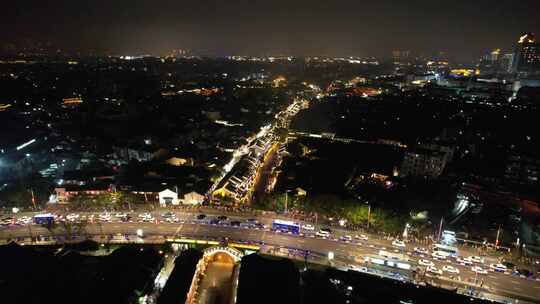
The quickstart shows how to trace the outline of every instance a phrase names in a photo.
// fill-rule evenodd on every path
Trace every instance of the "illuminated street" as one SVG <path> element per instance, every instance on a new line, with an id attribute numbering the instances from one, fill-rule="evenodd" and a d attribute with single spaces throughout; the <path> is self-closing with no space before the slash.
<path id="1" fill-rule="evenodd" d="M 154 240 L 154 236 L 160 236 L 209 239 L 220 240 L 225 237 L 236 241 L 251 242 L 273 246 L 306 250 L 324 255 L 331 251 L 335 253 L 337 261 L 342 261 L 343 268 L 350 264 L 363 265 L 363 256 L 376 255 L 381 248 L 392 249 L 391 241 L 377 239 L 359 243 L 338 241 L 339 235 L 335 235 L 330 239 L 317 238 L 312 234 L 303 237 L 285 234 L 276 233 L 266 230 L 238 228 L 222 225 L 193 224 L 197 220 L 190 220 L 185 223 L 177 224 L 127 223 L 103 223 L 99 225 L 90 225 L 86 228 L 86 232 L 91 235 L 119 235 L 120 241 L 125 234 L 133 235 L 138 228 L 143 229 L 146 236 L 144 240 Z M 451 263 L 460 270 L 459 281 L 455 281 L 451 284 L 462 284 L 483 281 L 482 290 L 491 293 L 519 298 L 530 301 L 536 299 L 536 295 L 540 289 L 540 282 L 498 273 L 490 272 L 486 275 L 477 275 L 467 267 Z M 28 229 L 22 227 L 18 228 L 3 229 L 0 236 L 4 238 L 8 237 L 12 238 L 28 236 Z M 48 231 L 44 228 L 32 227 L 33 235 L 49 235 Z M 437 269 L 448 263 L 433 260 Z M 440 283 L 437 278 L 428 276 L 427 281 L 433 279 L 435 284 Z M 412 249 L 413 243 L 406 246 L 409 253 Z M 217 287 L 221 279 L 216 278 Z M 493 262 L 486 259 L 486 264 Z M 214 281 L 205 283 L 212 285 Z M 192 217 L 188 214 L 186 220 Z M 162 237 L 161 242 L 166 241 Z"/>

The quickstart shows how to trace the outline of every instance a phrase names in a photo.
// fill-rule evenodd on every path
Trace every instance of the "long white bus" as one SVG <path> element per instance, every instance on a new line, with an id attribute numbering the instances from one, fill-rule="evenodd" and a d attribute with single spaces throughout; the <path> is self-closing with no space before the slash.
<path id="1" fill-rule="evenodd" d="M 446 257 L 455 257 L 459 256 L 459 252 L 457 247 L 450 246 L 446 245 L 438 244 L 434 244 L 432 250 L 434 254 L 435 252 L 439 255 Z"/>
<path id="2" fill-rule="evenodd" d="M 383 250 L 379 250 L 378 255 L 383 257 L 395 260 L 404 261 L 406 262 L 409 261 L 409 257 L 407 254 L 391 252 Z"/>

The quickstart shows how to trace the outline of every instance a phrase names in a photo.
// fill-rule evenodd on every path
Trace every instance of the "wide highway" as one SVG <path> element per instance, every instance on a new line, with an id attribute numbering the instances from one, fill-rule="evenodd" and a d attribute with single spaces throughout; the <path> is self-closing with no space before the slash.
<path id="1" fill-rule="evenodd" d="M 380 249 L 391 252 L 397 251 L 409 254 L 414 262 L 423 259 L 431 260 L 437 269 L 441 269 L 447 264 L 459 269 L 459 274 L 444 272 L 440 275 L 428 274 L 422 278 L 427 281 L 440 282 L 444 281 L 448 285 L 462 286 L 468 282 L 482 282 L 481 290 L 487 293 L 540 303 L 540 281 L 525 278 L 509 274 L 490 271 L 486 274 L 477 274 L 472 271 L 470 266 L 464 266 L 456 263 L 454 259 L 441 261 L 433 259 L 429 255 L 424 258 L 413 253 L 413 245 L 407 244 L 404 249 L 392 246 L 392 242 L 384 239 L 377 239 L 370 235 L 367 241 L 350 240 L 339 240 L 339 234 L 347 233 L 343 231 L 336 231 L 328 238 L 317 237 L 313 232 L 305 231 L 300 235 L 274 232 L 267 228 L 242 227 L 230 225 L 230 221 L 242 221 L 244 224 L 247 218 L 239 216 L 230 217 L 221 224 L 208 224 L 216 217 L 207 216 L 203 219 L 197 219 L 197 213 L 183 212 L 177 212 L 176 223 L 164 222 L 157 213 L 151 222 L 138 222 L 135 214 L 134 218 L 135 222 L 122 222 L 112 217 L 110 221 L 88 224 L 84 227 L 84 235 L 101 235 L 105 237 L 118 237 L 128 235 L 134 236 L 140 228 L 146 237 L 161 236 L 182 238 L 209 239 L 219 240 L 225 238 L 238 241 L 261 243 L 277 247 L 292 248 L 324 254 L 332 252 L 342 260 L 348 260 L 350 264 L 359 267 L 364 266 L 363 260 L 365 256 L 378 254 Z M 0 229 L 0 239 L 11 239 L 24 238 L 30 236 L 51 236 L 51 232 L 40 226 L 32 224 L 28 225 L 11 225 Z M 61 228 L 57 228 L 57 235 L 65 234 Z M 481 268 L 488 269 L 488 259 Z M 450 281 L 451 276 L 454 281 Z"/>

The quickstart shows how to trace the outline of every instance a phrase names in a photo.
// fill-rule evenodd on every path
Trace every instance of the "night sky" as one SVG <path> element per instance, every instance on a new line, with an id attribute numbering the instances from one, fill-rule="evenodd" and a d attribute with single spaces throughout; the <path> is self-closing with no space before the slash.
<path id="1" fill-rule="evenodd" d="M 530 31 L 540 34 L 540 0 L 399 0 L 379 0 L 373 1 L 351 0 L 319 0 L 315 1 L 295 0 L 223 0 L 219 1 L 111 0 L 16 0 L 3 2 L 0 17 L 0 42 L 4 47 L 8 44 L 19 46 L 39 42 L 50 42 L 64 50 L 91 49 L 129 55 L 143 53 L 161 55 L 174 48 L 190 49 L 199 54 L 216 55 L 242 54 L 249 55 L 287 54 L 296 55 L 360 55 L 390 56 L 391 49 L 408 49 L 416 53 L 430 55 L 440 50 L 445 51 L 454 59 L 473 60 L 487 50 L 495 47 L 510 48 L 521 32 Z"/>

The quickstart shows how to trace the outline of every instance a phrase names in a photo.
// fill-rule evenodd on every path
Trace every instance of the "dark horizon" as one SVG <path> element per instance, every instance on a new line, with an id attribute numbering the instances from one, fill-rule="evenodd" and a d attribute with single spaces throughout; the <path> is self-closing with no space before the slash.
<path id="1" fill-rule="evenodd" d="M 129 55 L 142 54 L 163 55 L 174 49 L 188 49 L 197 54 L 218 56 L 231 55 L 359 56 L 390 57 L 392 49 L 410 50 L 412 55 L 433 55 L 443 50 L 451 60 L 472 61 L 491 49 L 500 48 L 509 52 L 522 32 L 540 33 L 540 20 L 536 14 L 540 9 L 539 1 L 526 0 L 515 3 L 511 1 L 467 1 L 461 0 L 440 4 L 424 0 L 416 0 L 400 3 L 384 0 L 373 2 L 345 0 L 320 3 L 313 1 L 274 1 L 270 4 L 260 1 L 198 1 L 130 1 L 120 0 L 114 2 L 99 0 L 88 3 L 60 0 L 51 5 L 42 1 L 29 0 L 6 3 L 0 15 L 3 30 L 0 36 L 3 48 L 19 48 L 38 43 L 50 43 L 59 49 L 104 52 Z"/>

